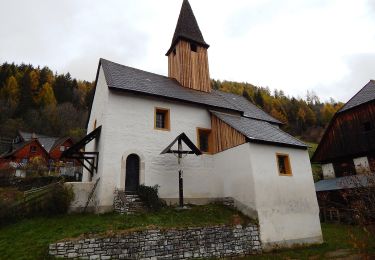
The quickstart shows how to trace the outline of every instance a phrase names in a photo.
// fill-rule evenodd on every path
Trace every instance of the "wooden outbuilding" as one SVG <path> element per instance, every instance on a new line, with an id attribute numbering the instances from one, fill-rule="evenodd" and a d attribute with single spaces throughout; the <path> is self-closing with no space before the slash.
<path id="1" fill-rule="evenodd" d="M 371 172 L 375 172 L 375 81 L 371 80 L 354 96 L 335 114 L 328 127 L 312 158 L 313 162 L 322 164 L 324 179 L 347 176 Z"/>

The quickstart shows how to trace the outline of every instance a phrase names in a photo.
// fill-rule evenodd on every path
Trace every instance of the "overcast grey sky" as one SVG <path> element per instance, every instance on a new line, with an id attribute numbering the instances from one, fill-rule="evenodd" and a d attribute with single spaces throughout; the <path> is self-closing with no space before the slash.
<path id="1" fill-rule="evenodd" d="M 189 0 L 205 39 L 210 45 L 209 52 L 210 72 L 212 78 L 224 80 L 244 81 L 260 86 L 281 89 L 288 95 L 304 97 L 307 90 L 314 90 L 324 101 L 330 97 L 345 102 L 371 79 L 375 79 L 375 0 L 317 0 L 313 1 L 289 0 Z M 167 59 L 164 55 L 170 44 L 181 6 L 182 0 L 54 0 L 0 0 L 0 62 L 30 63 L 34 65 L 47 66 L 60 73 L 70 72 L 72 76 L 90 81 L 94 79 L 99 58 L 102 57 L 122 64 L 165 75 L 167 74 Z"/>

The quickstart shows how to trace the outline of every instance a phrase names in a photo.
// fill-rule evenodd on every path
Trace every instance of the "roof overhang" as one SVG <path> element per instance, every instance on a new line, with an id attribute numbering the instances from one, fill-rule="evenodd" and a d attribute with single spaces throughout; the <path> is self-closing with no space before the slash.
<path id="1" fill-rule="evenodd" d="M 196 41 L 184 36 L 179 36 L 172 42 L 171 46 L 166 53 L 165 56 L 168 56 L 172 51 L 180 40 L 183 40 L 192 43 L 196 44 L 205 48 L 207 49 L 211 46 L 209 44 Z"/>
<path id="2" fill-rule="evenodd" d="M 71 147 L 63 152 L 61 156 L 61 157 L 78 160 L 77 161 L 92 175 L 95 173 L 93 172 L 98 170 L 98 168 L 99 152 L 89 152 L 83 151 L 86 145 L 90 142 L 95 139 L 99 139 L 101 131 L 102 126 L 97 127 L 97 128 L 87 135 L 82 139 Z M 89 168 L 85 163 L 85 162 L 89 164 Z"/>

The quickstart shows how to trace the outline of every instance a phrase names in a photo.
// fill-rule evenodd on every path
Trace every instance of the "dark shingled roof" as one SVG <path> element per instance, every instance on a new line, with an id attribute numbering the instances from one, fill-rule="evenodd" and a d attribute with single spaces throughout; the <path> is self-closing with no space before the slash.
<path id="1" fill-rule="evenodd" d="M 223 97 L 230 103 L 239 110 L 243 111 L 244 113 L 243 115 L 246 117 L 271 122 L 271 123 L 282 124 L 280 121 L 274 118 L 261 109 L 256 106 L 244 97 L 239 95 L 234 94 L 220 91 L 217 92 Z"/>
<path id="2" fill-rule="evenodd" d="M 10 150 L 0 155 L 0 158 L 5 158 L 12 155 L 21 149 L 25 146 L 32 142 L 32 140 L 24 142 L 13 144 L 12 145 L 12 146 Z"/>
<path id="3" fill-rule="evenodd" d="M 37 138 L 39 142 L 44 148 L 48 153 L 53 149 L 61 144 L 66 141 L 70 137 L 62 137 L 60 138 L 56 137 L 52 137 L 44 135 L 39 134 L 35 134 L 35 138 Z M 20 135 L 23 139 L 26 142 L 32 140 L 33 133 L 26 132 L 22 131 L 18 131 Z"/>
<path id="4" fill-rule="evenodd" d="M 338 113 L 345 111 L 373 100 L 375 100 L 375 80 L 371 80 L 355 95 L 342 107 Z"/>
<path id="5" fill-rule="evenodd" d="M 281 123 L 254 105 L 244 97 L 237 95 L 214 90 L 210 93 L 195 90 L 183 87 L 179 82 L 174 79 L 129 67 L 103 59 L 101 59 L 100 62 L 102 66 L 107 84 L 110 89 L 115 89 L 124 90 L 178 100 L 208 106 L 212 108 L 220 108 L 243 112 L 246 117 L 267 121 L 273 123 L 281 124 Z"/>
<path id="6" fill-rule="evenodd" d="M 300 148 L 305 149 L 307 148 L 306 144 L 286 133 L 277 127 L 267 122 L 244 117 L 226 114 L 214 111 L 210 111 L 221 120 L 235 129 L 244 135 L 248 138 L 250 142 L 257 142 L 274 143 L 280 145 L 291 146 Z"/>
<path id="7" fill-rule="evenodd" d="M 199 104 L 206 105 L 214 107 L 240 111 L 227 102 L 222 96 L 215 92 L 209 93 L 186 88 L 181 86 L 176 80 L 168 77 L 140 70 L 119 64 L 103 59 L 100 60 L 104 73 L 107 84 L 110 89 L 115 89 L 124 90 L 146 94 L 179 100 Z"/>
<path id="8" fill-rule="evenodd" d="M 200 30 L 197 22 L 191 7 L 188 0 L 184 0 L 181 9 L 180 13 L 170 48 L 166 54 L 167 56 L 171 52 L 173 48 L 179 39 L 183 39 L 194 42 L 208 48 L 209 46 L 204 40 L 203 36 Z"/>
<path id="9" fill-rule="evenodd" d="M 47 152 L 50 152 L 51 148 L 55 145 L 53 144 L 59 139 L 55 137 L 53 137 L 37 134 L 35 134 L 35 136 L 38 140 L 39 142 L 44 148 Z M 33 133 L 19 131 L 19 133 L 25 142 L 26 141 L 32 140 L 32 137 Z"/>

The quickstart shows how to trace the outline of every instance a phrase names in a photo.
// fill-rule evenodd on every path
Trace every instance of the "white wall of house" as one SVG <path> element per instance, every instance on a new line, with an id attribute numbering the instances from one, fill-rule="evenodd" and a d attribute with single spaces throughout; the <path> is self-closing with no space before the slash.
<path id="1" fill-rule="evenodd" d="M 250 160 L 250 147 L 249 142 L 241 145 L 221 152 L 214 155 L 214 171 L 222 181 L 222 192 L 221 197 L 232 197 L 235 202 L 235 206 L 244 213 L 257 219 L 256 207 L 254 181 L 254 174 Z"/>
<path id="2" fill-rule="evenodd" d="M 261 237 L 262 243 L 265 248 L 277 245 L 286 246 L 298 243 L 317 243 L 322 242 L 322 236 L 319 217 L 319 209 L 316 197 L 311 167 L 307 150 L 302 150 L 284 147 L 275 146 L 250 143 L 250 161 L 254 182 L 254 188 L 255 202 L 259 220 Z M 276 157 L 276 153 L 281 153 L 289 155 L 292 172 L 292 176 L 283 176 L 279 175 Z"/>
<path id="3" fill-rule="evenodd" d="M 335 173 L 334 168 L 332 163 L 327 163 L 329 164 L 322 164 L 323 178 L 324 179 L 330 179 L 335 178 Z"/>
<path id="4" fill-rule="evenodd" d="M 176 136 L 183 132 L 195 143 L 197 143 L 197 127 L 206 128 L 211 128 L 210 115 L 206 108 L 180 103 L 172 102 L 150 97 L 138 96 L 128 93 L 123 93 L 110 91 L 107 111 L 104 117 L 104 122 L 100 142 L 105 141 L 105 148 L 99 153 L 102 163 L 99 170 L 101 174 L 100 200 L 99 204 L 105 207 L 113 205 L 113 189 L 125 189 L 125 179 L 126 159 L 129 154 L 136 153 L 141 159 L 141 172 L 140 180 L 147 185 L 160 185 L 159 193 L 162 198 L 178 198 L 178 168 L 177 159 L 173 154 L 160 155 L 161 151 L 174 140 Z M 190 155 L 183 159 L 184 181 L 184 196 L 192 198 L 212 198 L 221 196 L 220 183 L 212 170 L 214 160 L 212 155 L 204 155 L 200 156 Z M 154 117 L 155 107 L 166 108 L 170 110 L 170 131 L 154 130 Z"/>
<path id="5" fill-rule="evenodd" d="M 82 182 L 96 181 L 98 177 L 102 177 L 103 172 L 105 163 L 102 154 L 105 154 L 105 150 L 111 148 L 106 145 L 105 135 L 107 126 L 106 121 L 106 113 L 108 106 L 109 90 L 105 80 L 104 72 L 100 67 L 98 80 L 93 101 L 92 107 L 88 124 L 87 128 L 87 133 L 91 133 L 94 129 L 96 121 L 96 127 L 102 126 L 101 133 L 99 140 L 94 140 L 87 144 L 84 151 L 95 151 L 99 152 L 98 171 L 94 175 L 92 180 L 90 179 L 90 175 L 88 171 L 84 168 Z M 100 206 L 99 199 L 101 195 L 102 189 L 106 189 L 101 180 L 97 185 L 93 200 L 95 206 Z M 111 208 L 111 207 L 102 208 L 103 211 L 107 210 Z"/>
<path id="6" fill-rule="evenodd" d="M 66 182 L 65 185 L 66 186 L 72 189 L 72 190 L 74 194 L 74 199 L 70 206 L 69 212 L 73 212 L 83 212 L 82 211 L 86 205 L 88 198 L 89 195 L 95 183 L 91 182 Z M 88 206 L 88 210 L 92 211 L 93 210 L 93 204 L 91 201 Z"/>
<path id="7" fill-rule="evenodd" d="M 365 155 L 364 157 L 354 158 L 353 160 L 355 167 L 356 173 L 359 174 L 364 174 L 372 172 L 370 170 L 370 168 L 368 159 Z"/>

